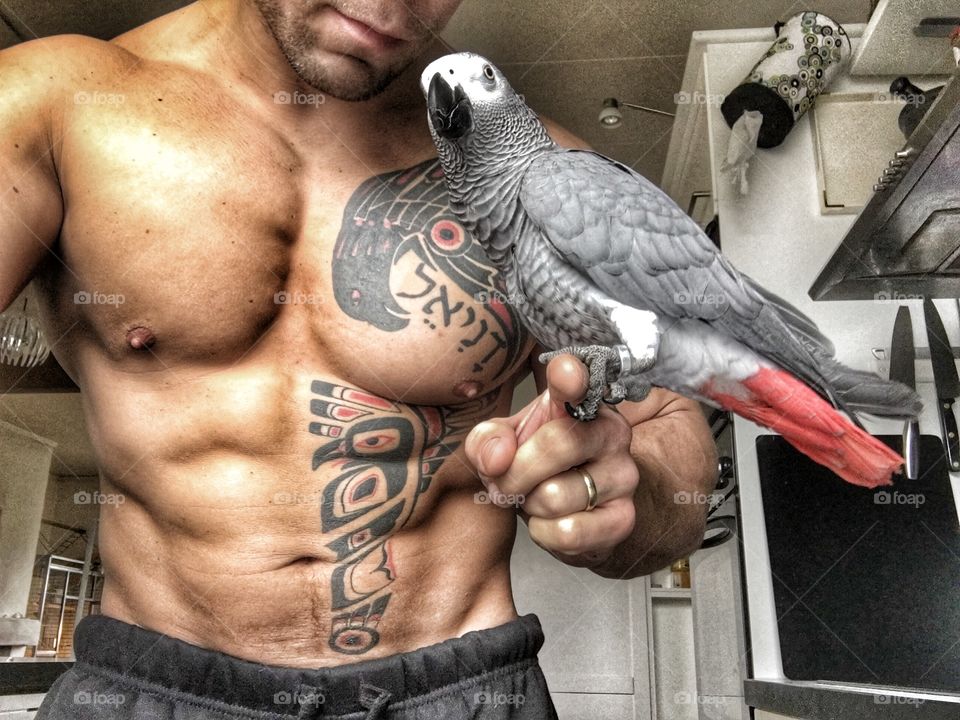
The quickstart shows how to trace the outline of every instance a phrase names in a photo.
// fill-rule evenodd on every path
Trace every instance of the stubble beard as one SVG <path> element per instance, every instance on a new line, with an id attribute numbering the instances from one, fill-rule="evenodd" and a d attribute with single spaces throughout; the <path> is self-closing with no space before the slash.
<path id="1" fill-rule="evenodd" d="M 345 101 L 365 101 L 377 96 L 410 67 L 420 54 L 424 42 L 412 43 L 387 65 L 377 67 L 363 58 L 331 52 L 318 53 L 316 35 L 304 24 L 298 24 L 285 16 L 274 0 L 253 0 L 269 30 L 290 67 L 305 84 L 328 96 Z"/>

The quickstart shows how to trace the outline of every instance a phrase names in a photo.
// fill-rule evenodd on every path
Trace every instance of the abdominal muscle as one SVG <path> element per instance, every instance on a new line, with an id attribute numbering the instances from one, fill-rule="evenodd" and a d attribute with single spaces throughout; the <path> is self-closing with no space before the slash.
<path id="1" fill-rule="evenodd" d="M 474 500 L 480 485 L 463 454 L 463 438 L 478 421 L 502 411 L 503 393 L 495 391 L 455 408 L 398 404 L 322 375 L 245 369 L 191 377 L 182 370 L 175 385 L 122 374 L 87 385 L 84 395 L 88 425 L 101 461 L 103 498 L 99 545 L 105 576 L 101 610 L 106 615 L 216 651 L 260 663 L 294 667 L 326 667 L 396 654 L 515 619 L 508 565 L 517 521 L 513 512 Z M 244 411 L 229 400 L 231 394 L 245 396 Z"/>

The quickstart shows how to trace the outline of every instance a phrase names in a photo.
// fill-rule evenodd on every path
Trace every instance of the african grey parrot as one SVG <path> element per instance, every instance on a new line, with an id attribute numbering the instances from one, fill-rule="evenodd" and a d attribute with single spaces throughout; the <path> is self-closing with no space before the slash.
<path id="1" fill-rule="evenodd" d="M 733 411 L 780 433 L 798 449 L 852 483 L 868 487 L 887 484 L 904 459 L 856 425 L 855 411 L 893 417 L 914 417 L 921 404 L 913 389 L 839 364 L 832 345 L 809 318 L 738 271 L 721 255 L 695 222 L 650 181 L 620 163 L 591 151 L 561 149 L 499 70 L 478 54 L 460 53 L 432 61 L 420 79 L 427 100 L 429 124 L 445 176 L 452 211 L 481 244 L 504 278 L 508 297 L 541 345 L 553 352 L 540 356 L 543 363 L 560 352 L 571 352 L 587 364 L 591 376 L 587 398 L 571 414 L 583 420 L 595 418 L 600 401 L 641 400 L 654 385 Z M 836 408 L 851 413 L 852 424 Z"/>

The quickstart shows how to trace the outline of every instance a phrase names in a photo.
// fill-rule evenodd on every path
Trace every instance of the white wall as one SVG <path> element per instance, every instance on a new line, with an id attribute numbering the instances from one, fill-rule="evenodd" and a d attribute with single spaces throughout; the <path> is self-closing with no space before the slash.
<path id="1" fill-rule="evenodd" d="M 0 420 L 0 616 L 26 612 L 33 567 L 52 455 L 55 444 Z"/>

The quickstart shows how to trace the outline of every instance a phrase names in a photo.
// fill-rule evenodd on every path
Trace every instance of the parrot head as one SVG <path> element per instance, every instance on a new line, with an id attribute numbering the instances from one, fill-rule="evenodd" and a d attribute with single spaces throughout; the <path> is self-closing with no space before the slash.
<path id="1" fill-rule="evenodd" d="M 500 71 L 484 58 L 472 53 L 459 53 L 442 57 L 429 64 L 421 76 L 421 88 L 427 99 L 429 125 L 444 175 L 449 205 L 461 223 L 482 245 L 491 259 L 499 266 L 507 256 L 509 245 L 522 217 L 519 201 L 520 182 L 530 162 L 540 153 L 556 147 L 539 118 L 513 89 Z"/>
<path id="2" fill-rule="evenodd" d="M 421 88 L 427 100 L 429 125 L 446 176 L 469 167 L 472 175 L 494 175 L 513 165 L 528 152 L 552 143 L 538 117 L 514 90 L 501 72 L 482 56 L 465 52 L 441 57 L 428 65 L 421 76 Z"/>

